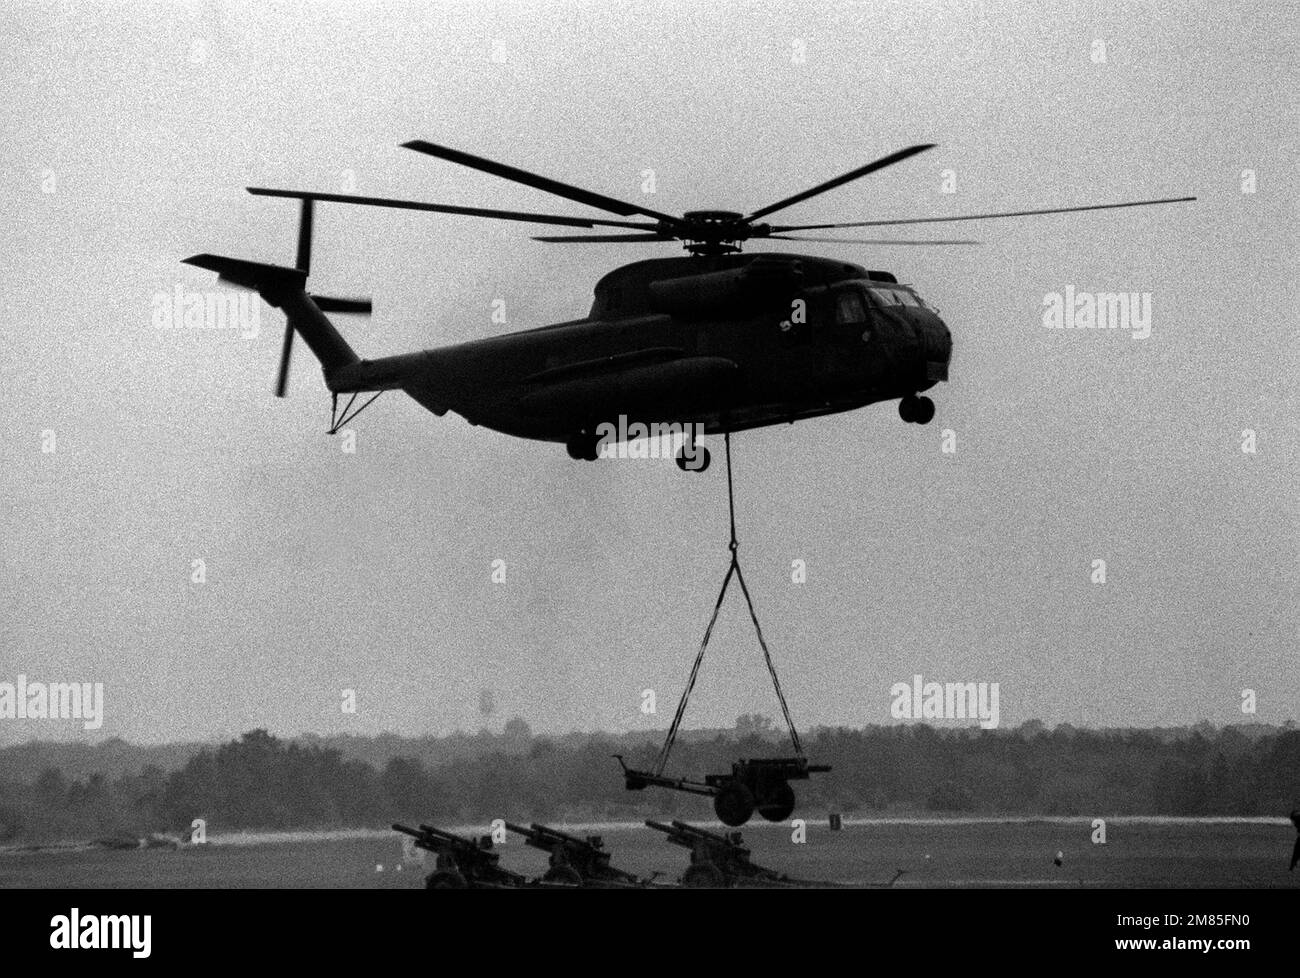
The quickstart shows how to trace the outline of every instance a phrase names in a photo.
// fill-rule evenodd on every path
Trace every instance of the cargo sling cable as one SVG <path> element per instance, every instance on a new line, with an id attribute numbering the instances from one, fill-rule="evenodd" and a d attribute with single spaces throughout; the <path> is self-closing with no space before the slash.
<path id="1" fill-rule="evenodd" d="M 652 771 L 628 770 L 620 755 L 628 790 L 639 790 L 651 785 L 714 796 L 716 814 L 727 825 L 739 825 L 748 820 L 756 806 L 763 817 L 773 821 L 782 821 L 794 808 L 794 795 L 787 782 L 792 779 L 806 779 L 810 773 L 828 771 L 830 767 L 808 764 L 738 560 L 730 436 L 728 431 L 725 440 L 730 531 L 730 564 L 669 731 Z M 795 754 L 793 758 L 743 760 L 735 763 L 730 775 L 707 775 L 703 783 L 668 777 L 663 773 L 676 740 L 688 701 L 695 686 L 706 651 L 722 605 L 733 577 L 739 582 L 789 733 Z"/>
<path id="2" fill-rule="evenodd" d="M 729 547 L 731 560 L 714 608 L 666 739 L 656 761 L 654 773 L 660 777 L 666 765 L 690 696 L 693 690 L 716 622 L 733 576 L 738 582 L 746 602 L 769 673 L 787 725 L 796 756 L 803 760 L 804 755 L 798 733 L 793 722 L 781 686 L 738 560 L 738 542 L 736 531 L 730 436 L 729 432 L 724 435 L 730 524 L 730 536 Z"/>

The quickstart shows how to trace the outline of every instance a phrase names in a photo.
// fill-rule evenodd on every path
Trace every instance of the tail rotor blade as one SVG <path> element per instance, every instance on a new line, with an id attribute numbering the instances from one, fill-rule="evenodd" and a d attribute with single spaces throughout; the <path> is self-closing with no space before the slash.
<path id="1" fill-rule="evenodd" d="M 301 204 L 295 267 L 305 273 L 309 273 L 311 256 L 314 218 L 314 199 L 302 198 Z M 282 398 L 286 396 L 288 375 L 295 331 L 294 323 L 291 318 L 286 321 L 285 331 L 275 392 L 277 397 Z"/>
<path id="2" fill-rule="evenodd" d="M 288 372 L 295 330 L 292 320 L 286 322 L 285 334 L 282 347 L 279 372 L 275 392 L 276 396 L 281 398 L 286 397 Z"/>
<path id="3" fill-rule="evenodd" d="M 369 315 L 373 310 L 372 300 L 368 298 L 343 298 L 311 294 L 311 298 L 322 312 Z"/>
<path id="4" fill-rule="evenodd" d="M 310 264 L 314 217 L 314 200 L 308 197 L 304 197 L 301 202 L 299 233 L 297 247 L 296 267 L 305 272 L 310 273 Z"/>

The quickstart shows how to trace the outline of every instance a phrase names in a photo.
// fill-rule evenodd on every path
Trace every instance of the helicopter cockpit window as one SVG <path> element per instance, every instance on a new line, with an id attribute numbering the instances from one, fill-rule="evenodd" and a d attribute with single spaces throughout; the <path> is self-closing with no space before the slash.
<path id="1" fill-rule="evenodd" d="M 928 308 L 921 298 L 903 289 L 893 289 L 878 287 L 873 287 L 868 290 L 874 299 L 884 306 L 904 306 Z"/>
<path id="2" fill-rule="evenodd" d="M 858 324 L 864 323 L 867 319 L 866 312 L 861 296 L 855 291 L 846 291 L 838 295 L 836 302 L 836 322 L 841 325 Z"/>

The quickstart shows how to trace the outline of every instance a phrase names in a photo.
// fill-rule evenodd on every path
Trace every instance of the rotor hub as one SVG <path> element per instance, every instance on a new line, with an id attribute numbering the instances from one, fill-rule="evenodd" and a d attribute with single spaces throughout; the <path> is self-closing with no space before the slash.
<path id="1" fill-rule="evenodd" d="M 683 213 L 683 220 L 692 224 L 697 223 L 705 225 L 731 226 L 740 223 L 744 216 L 737 212 L 733 212 L 717 210 L 703 210 L 701 211 L 691 211 Z"/>
<path id="2" fill-rule="evenodd" d="M 697 255 L 717 255 L 740 251 L 739 243 L 752 235 L 752 229 L 745 221 L 742 213 L 720 210 L 686 211 L 682 217 L 683 228 L 680 233 L 685 243 L 685 250 Z"/>

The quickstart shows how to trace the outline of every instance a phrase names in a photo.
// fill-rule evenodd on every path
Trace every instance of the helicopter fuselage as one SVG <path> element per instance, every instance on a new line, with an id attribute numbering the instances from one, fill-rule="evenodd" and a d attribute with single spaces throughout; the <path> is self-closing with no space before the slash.
<path id="1" fill-rule="evenodd" d="M 616 269 L 597 283 L 593 308 L 586 318 L 400 356 L 361 361 L 330 376 L 330 387 L 337 392 L 398 388 L 438 415 L 453 411 L 473 423 L 517 437 L 568 443 L 571 451 L 593 440 L 602 425 L 665 424 L 698 425 L 705 434 L 736 431 L 851 410 L 886 399 L 909 397 L 947 379 L 952 336 L 935 309 L 890 274 L 839 261 L 799 255 L 752 253 L 642 261 Z"/>

